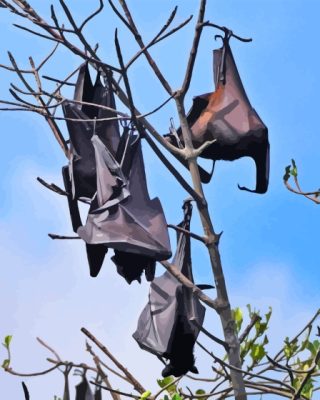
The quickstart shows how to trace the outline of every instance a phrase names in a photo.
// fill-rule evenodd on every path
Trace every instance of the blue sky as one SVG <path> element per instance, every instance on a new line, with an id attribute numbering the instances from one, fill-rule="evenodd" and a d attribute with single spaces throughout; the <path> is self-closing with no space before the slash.
<path id="1" fill-rule="evenodd" d="M 274 315 L 271 321 L 270 350 L 275 350 L 285 336 L 292 334 L 319 308 L 320 300 L 319 288 L 318 233 L 319 208 L 305 199 L 289 193 L 284 187 L 282 179 L 285 167 L 293 157 L 298 164 L 301 182 L 306 189 L 318 188 L 319 180 L 317 165 L 319 151 L 318 104 L 320 59 L 318 48 L 318 18 L 320 6 L 317 0 L 208 0 L 206 19 L 229 27 L 241 36 L 254 38 L 249 44 L 232 41 L 232 49 L 249 98 L 268 128 L 271 148 L 271 170 L 269 191 L 264 196 L 238 191 L 237 184 L 254 186 L 255 170 L 251 159 L 217 163 L 213 180 L 205 189 L 216 231 L 223 231 L 220 249 L 232 306 L 244 306 L 249 303 L 264 311 L 273 305 Z M 66 201 L 41 187 L 36 181 L 37 176 L 61 185 L 60 171 L 65 159 L 46 124 L 37 114 L 1 112 L 0 116 L 2 145 L 0 151 L 0 248 L 1 254 L 0 287 L 1 316 L 0 335 L 13 334 L 13 368 L 22 372 L 40 370 L 47 367 L 45 358 L 50 355 L 34 341 L 38 335 L 59 350 L 64 359 L 89 362 L 80 328 L 84 326 L 91 330 L 152 389 L 156 378 L 160 376 L 161 366 L 152 356 L 139 350 L 131 335 L 135 328 L 137 318 L 147 299 L 148 284 L 128 286 L 115 272 L 113 264 L 107 259 L 98 278 L 90 279 L 83 243 L 50 241 L 47 232 L 72 234 Z M 31 36 L 11 26 L 20 19 L 0 8 L 0 21 L 3 40 L 0 44 L 0 63 L 8 64 L 6 51 L 11 50 L 21 65 L 27 67 L 29 54 L 39 63 L 53 45 Z M 160 197 L 169 223 L 179 223 L 182 200 L 187 196 L 145 145 L 144 154 L 150 195 Z M 132 1 L 131 5 L 136 22 L 147 41 L 158 31 L 174 6 L 179 5 L 177 23 L 196 13 L 198 1 L 144 0 Z M 172 86 L 176 88 L 181 84 L 194 28 L 190 24 L 175 36 L 161 43 L 151 51 Z M 114 27 L 120 27 L 119 36 L 126 60 L 138 49 L 127 32 L 106 6 L 106 11 L 87 27 L 86 35 L 92 44 L 100 42 L 100 55 L 105 61 L 116 63 L 113 39 Z M 134 98 L 141 112 L 148 112 L 166 99 L 166 94 L 142 58 L 130 71 Z M 204 30 L 186 108 L 190 106 L 192 97 L 212 90 L 212 50 L 220 45 L 214 38 L 215 30 Z M 33 400 L 50 399 L 63 388 L 59 373 L 52 376 L 27 380 Z M 61 78 L 78 65 L 81 60 L 60 48 L 56 57 L 44 72 Z M 197 282 L 213 282 L 205 248 L 198 244 L 193 245 L 194 270 Z M 20 379 L 6 375 L 0 370 L 1 389 L 8 398 L 21 398 Z M 177 119 L 173 103 L 169 104 L 150 119 L 162 134 L 167 132 L 170 117 Z M 93 2 L 68 0 L 77 20 L 81 20 L 91 9 Z M 9 98 L 8 85 L 16 79 L 8 72 L 0 70 L 0 98 Z M 209 374 L 208 359 L 197 349 L 197 357 L 202 375 Z M 220 330 L 217 320 L 210 310 L 207 314 L 207 328 L 218 334 Z M 49 2 L 35 0 L 30 3 L 49 19 Z M 193 232 L 201 232 L 199 221 L 194 211 Z M 71 97 L 71 90 L 63 93 Z"/>

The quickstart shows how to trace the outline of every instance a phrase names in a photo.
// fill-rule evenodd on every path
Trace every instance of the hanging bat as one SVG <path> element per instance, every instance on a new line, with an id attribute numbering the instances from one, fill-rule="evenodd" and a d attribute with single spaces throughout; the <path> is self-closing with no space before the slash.
<path id="1" fill-rule="evenodd" d="M 169 362 L 161 373 L 165 377 L 171 375 L 180 376 L 189 372 L 198 373 L 195 363 L 193 348 L 199 332 L 199 327 L 203 324 L 205 313 L 205 308 L 193 294 L 191 290 L 185 287 L 167 271 L 163 275 L 154 279 L 150 286 L 149 299 L 139 318 L 136 332 L 132 335 L 141 348 L 150 352 L 161 358 L 167 358 Z M 190 237 L 180 232 L 177 235 L 177 248 L 172 263 L 188 278 L 193 281 L 191 258 Z M 190 201 L 184 203 L 184 220 L 178 226 L 189 231 L 192 208 Z M 209 285 L 201 285 L 209 289 Z M 191 321 L 197 321 L 196 325 Z"/>
<path id="2" fill-rule="evenodd" d="M 72 184 L 72 192 L 73 198 L 79 199 L 80 198 L 91 199 L 96 191 L 96 177 L 94 151 L 91 141 L 94 129 L 96 133 L 108 148 L 111 153 L 115 154 L 120 138 L 118 125 L 117 121 L 101 121 L 93 122 L 94 118 L 100 119 L 113 117 L 115 116 L 111 111 L 85 104 L 81 105 L 66 101 L 63 105 L 64 114 L 67 119 L 67 124 L 70 140 L 70 150 L 71 154 L 69 166 L 69 172 Z M 87 62 L 80 66 L 79 73 L 75 89 L 74 100 L 87 103 L 93 103 L 108 107 L 115 108 L 115 101 L 111 87 L 111 76 L 105 76 L 105 86 L 102 85 L 100 73 L 97 74 L 96 80 L 93 86 L 88 67 Z"/>
<path id="3" fill-rule="evenodd" d="M 86 224 L 77 230 L 78 235 L 90 246 L 101 246 L 114 249 L 114 255 L 111 260 L 116 264 L 118 273 L 130 283 L 135 279 L 139 281 L 141 274 L 145 269 L 147 280 L 152 280 L 155 272 L 155 262 L 169 258 L 171 254 L 167 226 L 159 198 L 150 199 L 147 188 L 140 138 L 130 129 L 126 128 L 121 138 L 120 147 L 126 151 L 117 154 L 118 160 L 112 157 L 107 148 L 95 134 L 92 140 L 95 151 L 97 178 L 97 192 L 92 201 Z"/>
<path id="4" fill-rule="evenodd" d="M 75 400 L 95 400 L 93 395 L 89 384 L 84 374 L 82 380 L 76 387 L 76 395 Z"/>
<path id="5" fill-rule="evenodd" d="M 256 189 L 252 190 L 238 185 L 240 189 L 261 194 L 267 192 L 269 176 L 269 153 L 268 130 L 250 103 L 243 86 L 228 42 L 231 36 L 229 31 L 223 39 L 223 46 L 213 52 L 214 60 L 213 66 L 215 86 L 215 91 L 210 93 L 197 96 L 193 99 L 193 104 L 187 116 L 187 120 L 192 132 L 192 141 L 195 148 L 199 148 L 205 141 L 217 140 L 202 152 L 201 157 L 208 159 L 232 161 L 246 156 L 252 157 L 256 165 Z M 178 147 L 180 141 L 183 145 L 182 128 L 178 128 L 177 135 L 170 134 L 164 136 L 173 144 Z M 212 176 L 200 167 L 200 176 L 203 183 L 208 183 Z"/>
<path id="6" fill-rule="evenodd" d="M 100 270 L 108 248 L 113 248 L 115 253 L 112 259 L 116 265 L 118 273 L 130 283 L 134 280 L 141 281 L 141 274 L 145 270 L 147 280 L 153 280 L 156 260 L 168 259 L 171 255 L 169 239 L 165 218 L 159 199 L 150 200 L 147 188 L 140 139 L 127 126 L 120 138 L 117 122 L 104 120 L 99 126 L 99 121 L 95 124 L 85 120 L 93 117 L 92 105 L 86 108 L 66 102 L 64 108 L 66 117 L 82 121 L 69 121 L 68 127 L 70 135 L 72 156 L 69 167 L 64 167 L 62 172 L 68 200 L 73 229 L 85 241 L 91 276 L 97 276 Z M 80 69 L 75 92 L 75 98 L 80 98 L 84 101 L 90 100 L 96 104 L 107 104 L 113 108 L 115 104 L 111 86 L 103 87 L 99 78 L 93 87 L 86 63 Z M 78 207 L 79 198 L 90 198 L 91 203 L 86 224 L 83 227 Z"/>

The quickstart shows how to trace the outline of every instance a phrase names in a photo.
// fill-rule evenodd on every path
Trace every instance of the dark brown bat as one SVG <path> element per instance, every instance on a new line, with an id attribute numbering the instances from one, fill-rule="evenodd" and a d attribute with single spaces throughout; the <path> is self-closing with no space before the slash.
<path id="1" fill-rule="evenodd" d="M 154 278 L 156 260 L 168 259 L 171 255 L 169 239 L 165 218 L 159 199 L 150 200 L 147 188 L 140 139 L 132 130 L 126 127 L 120 139 L 117 121 L 104 121 L 95 123 L 85 120 L 94 118 L 94 107 L 74 104 L 66 102 L 64 108 L 66 117 L 82 121 L 69 121 L 68 125 L 73 154 L 69 167 L 63 167 L 63 175 L 73 228 L 86 243 L 87 253 L 91 276 L 98 276 L 108 248 L 113 248 L 115 253 L 111 260 L 116 264 L 118 273 L 130 283 L 134 280 L 140 281 L 142 272 L 145 271 L 148 281 Z M 113 92 L 110 85 L 103 86 L 98 75 L 95 85 L 92 85 L 87 65 L 85 63 L 80 70 L 75 92 L 75 98 L 80 98 L 84 101 L 115 107 Z M 90 199 L 90 208 L 86 224 L 82 225 L 77 201 L 82 198 Z M 103 110 L 97 114 L 100 119 L 108 112 Z"/>
<path id="2" fill-rule="evenodd" d="M 213 52 L 214 58 L 213 70 L 214 70 L 215 91 L 194 97 L 192 107 L 187 116 L 187 120 L 192 132 L 192 140 L 195 148 L 199 148 L 205 141 L 217 140 L 201 153 L 201 157 L 214 160 L 223 160 L 232 161 L 245 156 L 252 157 L 256 165 L 256 189 L 252 190 L 239 186 L 239 189 L 257 193 L 265 193 L 268 187 L 269 173 L 269 153 L 268 130 L 250 103 L 243 86 L 229 44 L 230 37 L 227 33 L 223 41 L 223 46 Z M 201 180 L 206 183 L 210 181 L 211 175 L 200 168 Z M 166 136 L 174 145 L 178 146 L 177 137 L 172 134 Z M 178 137 L 183 145 L 181 127 L 177 131 Z"/>
<path id="3" fill-rule="evenodd" d="M 130 283 L 135 279 L 140 280 L 141 273 L 145 270 L 147 279 L 152 280 L 154 276 L 156 260 L 160 261 L 171 256 L 170 246 L 166 222 L 160 202 L 158 198 L 150 200 L 147 188 L 140 140 L 139 136 L 134 135 L 133 131 L 125 129 L 120 143 L 125 152 L 120 151 L 122 159 L 113 158 L 107 148 L 97 136 L 93 137 L 92 141 L 95 151 L 97 178 L 97 192 L 92 201 L 86 224 L 77 230 L 80 237 L 90 246 L 103 246 L 105 250 L 109 247 L 116 251 L 112 259 L 116 265 L 118 272 Z M 93 252 L 98 247 L 92 247 Z"/>
<path id="4" fill-rule="evenodd" d="M 205 314 L 205 308 L 189 289 L 184 286 L 179 282 L 167 270 L 163 275 L 154 279 L 150 286 L 149 296 L 149 300 L 139 318 L 137 328 L 133 336 L 141 348 L 161 357 L 167 358 L 169 362 L 161 373 L 165 377 L 171 375 L 180 376 L 190 371 L 194 373 L 198 373 L 195 363 L 193 352 L 195 342 L 199 333 L 199 326 L 202 326 Z M 188 278 L 193 282 L 191 260 L 190 237 L 180 232 L 177 234 L 177 249 L 172 263 Z M 192 208 L 190 201 L 184 203 L 184 220 L 179 226 L 189 231 Z M 199 287 L 206 288 L 212 288 L 208 285 L 199 285 Z M 193 319 L 197 324 L 192 323 Z"/>
<path id="5" fill-rule="evenodd" d="M 70 140 L 71 157 L 69 166 L 72 185 L 72 190 L 73 198 L 84 198 L 91 199 L 96 191 L 96 177 L 94 151 L 91 141 L 94 130 L 99 137 L 114 155 L 118 146 L 120 138 L 118 125 L 117 121 L 84 121 L 89 120 L 107 118 L 116 116 L 110 111 L 88 105 L 82 105 L 71 103 L 66 101 L 63 105 L 64 116 L 72 120 L 67 120 L 67 124 Z M 105 76 L 105 86 L 102 85 L 101 80 L 100 73 L 97 74 L 95 84 L 93 85 L 89 74 L 88 63 L 83 63 L 80 68 L 74 96 L 74 100 L 115 108 L 115 102 L 111 86 L 111 76 Z M 82 121 L 73 121 L 78 119 Z"/>

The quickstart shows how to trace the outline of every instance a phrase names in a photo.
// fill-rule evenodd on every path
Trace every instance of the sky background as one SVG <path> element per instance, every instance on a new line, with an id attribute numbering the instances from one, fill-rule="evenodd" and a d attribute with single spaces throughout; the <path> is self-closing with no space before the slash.
<path id="1" fill-rule="evenodd" d="M 264 313 L 273 307 L 269 338 L 270 355 L 274 354 L 286 336 L 292 336 L 319 309 L 319 208 L 314 204 L 287 191 L 282 180 L 285 167 L 293 157 L 298 165 L 301 183 L 306 190 L 318 188 L 319 129 L 318 125 L 320 84 L 317 76 L 320 68 L 318 20 L 320 3 L 316 0 L 208 0 L 206 20 L 230 27 L 237 35 L 253 38 L 253 42 L 248 44 L 232 40 L 231 45 L 243 83 L 252 104 L 268 127 L 271 150 L 270 186 L 266 195 L 257 195 L 237 190 L 237 183 L 254 188 L 255 168 L 252 159 L 243 159 L 230 163 L 217 161 L 213 179 L 205 189 L 215 230 L 224 232 L 219 245 L 232 307 L 245 307 L 248 302 Z M 36 342 L 37 335 L 55 348 L 65 360 L 91 362 L 85 350 L 85 339 L 79 329 L 85 325 L 151 390 L 156 391 L 155 379 L 161 376 L 162 366 L 155 357 L 139 349 L 131 335 L 135 330 L 137 319 L 147 300 L 148 284 L 135 282 L 130 286 L 118 275 L 108 256 L 98 277 L 90 279 L 83 242 L 77 241 L 51 241 L 46 233 L 72 234 L 66 200 L 42 187 L 36 180 L 37 176 L 62 186 L 61 169 L 66 161 L 47 124 L 38 116 L 23 112 L 1 112 L 0 183 L 0 338 L 12 334 L 12 368 L 20 372 L 34 372 L 50 367 L 45 358 L 51 355 Z M 0 8 L 0 26 L 3 39 L 0 43 L 0 63 L 9 64 L 6 51 L 11 49 L 21 67 L 28 67 L 28 56 L 32 55 L 38 64 L 54 45 L 12 27 L 23 21 Z M 175 5 L 179 6 L 175 24 L 197 12 L 198 1 L 166 0 L 130 0 L 129 5 L 146 42 L 157 33 Z M 150 195 L 160 197 L 169 224 L 181 221 L 181 204 L 186 195 L 144 143 L 144 157 Z M 178 88 L 181 84 L 193 36 L 193 25 L 189 24 L 177 34 L 153 48 L 151 52 L 172 87 Z M 114 30 L 117 26 L 126 61 L 138 50 L 135 42 L 106 5 L 105 11 L 86 27 L 86 35 L 91 45 L 100 42 L 99 54 L 105 62 L 117 64 L 113 41 Z M 167 95 L 142 57 L 130 70 L 134 101 L 140 111 L 148 112 L 163 102 Z M 215 30 L 206 28 L 203 34 L 192 82 L 186 101 L 186 110 L 191 104 L 193 96 L 213 90 L 212 71 L 212 50 L 221 45 L 214 40 Z M 61 373 L 56 372 L 48 376 L 26 379 L 32 400 L 52 400 L 55 395 L 61 395 L 63 385 Z M 80 64 L 81 60 L 60 47 L 55 57 L 42 72 L 62 79 Z M 205 247 L 195 242 L 192 249 L 196 283 L 212 283 L 212 276 Z M 22 399 L 21 378 L 9 376 L 0 370 L 1 398 Z M 162 134 L 167 133 L 171 116 L 178 123 L 173 102 L 149 119 Z M 69 5 L 77 21 L 81 21 L 95 6 L 94 1 L 68 0 Z M 10 99 L 9 82 L 17 82 L 12 73 L 0 69 L 0 98 Z M 201 376 L 210 377 L 210 359 L 197 347 L 196 356 Z M 221 335 L 219 321 L 212 311 L 208 309 L 205 326 L 216 335 Z M 49 20 L 50 16 L 50 1 L 34 0 L 30 3 Z M 195 211 L 191 230 L 201 233 L 199 220 Z M 62 10 L 57 5 L 57 14 L 65 21 Z M 73 91 L 69 89 L 62 93 L 69 98 Z M 210 343 L 212 350 L 219 353 L 218 346 Z M 0 359 L 6 358 L 4 347 L 0 352 Z M 171 245 L 175 246 L 174 236 L 171 232 Z M 187 173 L 176 163 L 186 178 Z M 114 381 L 115 388 L 121 384 Z"/>

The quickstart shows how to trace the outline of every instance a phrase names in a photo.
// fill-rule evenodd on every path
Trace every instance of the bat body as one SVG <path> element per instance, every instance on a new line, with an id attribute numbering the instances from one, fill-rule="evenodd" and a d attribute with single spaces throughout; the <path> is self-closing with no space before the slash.
<path id="1" fill-rule="evenodd" d="M 238 186 L 240 189 L 258 193 L 265 193 L 268 187 L 269 173 L 269 153 L 268 130 L 250 103 L 245 91 L 229 45 L 229 39 L 225 37 L 223 47 L 214 51 L 214 62 L 213 67 L 215 86 L 215 91 L 210 93 L 197 96 L 193 99 L 193 104 L 187 116 L 187 120 L 191 129 L 193 146 L 198 148 L 207 141 L 216 140 L 202 152 L 201 157 L 214 160 L 221 160 L 232 161 L 247 156 L 254 159 L 256 166 L 256 188 L 253 190 Z M 206 183 L 210 181 L 212 175 L 200 168 L 201 180 Z M 178 147 L 177 137 L 170 133 L 165 138 Z M 177 131 L 179 140 L 183 143 L 181 127 Z"/>
<path id="2" fill-rule="evenodd" d="M 179 282 L 167 271 L 161 276 L 154 279 L 150 286 L 149 296 L 149 300 L 141 314 L 138 321 L 137 329 L 133 336 L 141 348 L 161 357 L 167 358 L 169 362 L 161 373 L 164 377 L 169 375 L 180 376 L 190 371 L 196 373 L 198 372 L 194 364 L 195 361 L 193 353 L 194 344 L 199 333 L 198 326 L 202 326 L 205 313 L 205 308 L 189 289 L 185 287 Z M 177 237 L 177 249 L 172 263 L 188 278 L 193 281 L 190 250 L 190 237 L 180 232 Z M 179 226 L 185 229 L 189 230 L 191 214 L 191 206 L 190 202 L 186 202 L 184 206 L 185 212 L 184 220 Z M 197 321 L 197 326 L 191 321 Z"/>
<path id="3" fill-rule="evenodd" d="M 93 395 L 89 384 L 85 376 L 83 376 L 83 378 L 81 382 L 76 386 L 76 395 L 75 400 L 95 400 L 95 399 Z"/>

